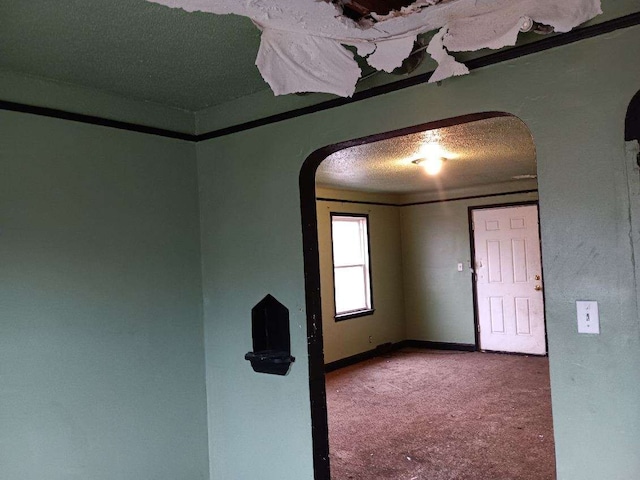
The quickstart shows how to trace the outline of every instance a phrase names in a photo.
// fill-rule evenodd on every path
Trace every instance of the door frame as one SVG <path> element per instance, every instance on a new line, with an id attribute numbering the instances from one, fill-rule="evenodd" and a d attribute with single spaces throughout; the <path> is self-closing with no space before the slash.
<path id="1" fill-rule="evenodd" d="M 474 210 L 516 207 L 521 206 L 535 205 L 537 207 L 538 223 L 538 237 L 540 245 L 541 267 L 541 272 L 543 280 L 545 279 L 542 257 L 542 240 L 540 226 L 540 215 L 539 200 L 522 201 L 472 206 L 468 206 L 468 222 L 470 245 L 471 262 L 473 266 L 473 272 L 471 276 L 474 318 L 474 328 L 476 351 L 481 351 L 513 355 L 521 355 L 548 356 L 549 352 L 548 343 L 545 289 L 542 290 L 545 340 L 545 347 L 546 353 L 542 355 L 536 355 L 527 353 L 495 351 L 489 350 L 482 350 L 480 340 L 480 330 L 477 288 L 477 275 L 475 269 L 475 256 L 476 252 L 474 231 L 473 226 L 473 214 Z"/>
<path id="2" fill-rule="evenodd" d="M 328 426 L 323 345 L 319 253 L 315 179 L 317 170 L 322 161 L 332 154 L 343 149 L 435 129 L 464 124 L 484 119 L 514 115 L 506 112 L 490 111 L 464 115 L 426 123 L 345 141 L 320 148 L 311 153 L 302 164 L 299 177 L 300 200 L 303 246 L 304 280 L 307 329 L 308 363 L 311 421 L 314 480 L 331 480 L 330 475 Z"/>

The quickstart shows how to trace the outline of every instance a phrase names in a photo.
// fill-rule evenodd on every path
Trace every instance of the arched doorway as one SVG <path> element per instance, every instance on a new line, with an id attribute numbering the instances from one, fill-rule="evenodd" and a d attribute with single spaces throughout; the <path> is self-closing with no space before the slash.
<path id="1" fill-rule="evenodd" d="M 449 119 L 349 141 L 319 149 L 311 154 L 304 163 L 300 175 L 300 182 L 304 251 L 309 355 L 310 383 L 315 475 L 316 480 L 330 480 L 327 410 L 325 383 L 324 339 L 322 321 L 322 308 L 318 232 L 318 223 L 316 199 L 316 172 L 322 161 L 329 156 L 342 150 L 420 133 L 508 115 L 500 112 L 488 112 Z"/>

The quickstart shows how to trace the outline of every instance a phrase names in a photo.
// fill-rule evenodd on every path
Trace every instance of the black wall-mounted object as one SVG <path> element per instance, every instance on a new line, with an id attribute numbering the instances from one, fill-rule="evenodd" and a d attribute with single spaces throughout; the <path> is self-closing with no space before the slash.
<path id="1" fill-rule="evenodd" d="M 640 91 L 638 91 L 632 99 L 628 107 L 625 120 L 625 141 L 629 141 L 636 140 L 640 143 Z M 640 152 L 637 156 L 637 163 L 640 168 Z"/>
<path id="2" fill-rule="evenodd" d="M 286 375 L 295 359 L 291 354 L 290 343 L 289 310 L 271 295 L 266 295 L 258 304 L 253 307 L 251 312 L 252 320 L 253 351 L 246 354 L 245 359 L 251 362 L 252 367 L 255 372 L 282 375 Z"/>
<path id="3" fill-rule="evenodd" d="M 640 143 L 640 89 L 630 101 L 626 114 L 625 121 L 625 141 L 638 140 Z"/>

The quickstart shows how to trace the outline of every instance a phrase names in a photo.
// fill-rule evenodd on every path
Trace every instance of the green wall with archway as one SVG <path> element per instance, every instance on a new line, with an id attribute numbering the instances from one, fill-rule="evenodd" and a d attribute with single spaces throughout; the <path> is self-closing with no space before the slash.
<path id="1" fill-rule="evenodd" d="M 212 478 L 312 479 L 312 460 L 301 227 L 298 176 L 304 160 L 312 151 L 330 144 L 436 120 L 482 111 L 504 111 L 518 116 L 530 127 L 537 149 L 541 222 L 554 421 L 559 479 L 630 479 L 640 473 L 640 408 L 640 336 L 634 272 L 634 243 L 630 240 L 629 201 L 623 136 L 625 108 L 640 86 L 640 27 L 632 28 L 478 70 L 468 76 L 450 79 L 439 85 L 421 85 L 351 104 L 199 143 L 197 149 L 200 194 L 205 335 L 211 471 Z M 287 378 L 255 375 L 242 358 L 251 345 L 248 311 L 268 292 L 291 309 L 292 354 L 298 358 Z M 600 302 L 601 336 L 577 335 L 574 301 L 582 299 Z"/>

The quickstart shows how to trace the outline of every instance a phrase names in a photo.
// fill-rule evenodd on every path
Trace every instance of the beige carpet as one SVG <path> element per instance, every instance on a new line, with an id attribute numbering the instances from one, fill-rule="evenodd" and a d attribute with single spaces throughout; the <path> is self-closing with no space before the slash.
<path id="1" fill-rule="evenodd" d="M 330 457 L 332 480 L 555 480 L 555 461 L 547 358 L 471 352 L 451 352 L 411 349 L 404 349 L 391 354 L 332 372 L 327 375 L 327 400 L 329 416 Z"/>

